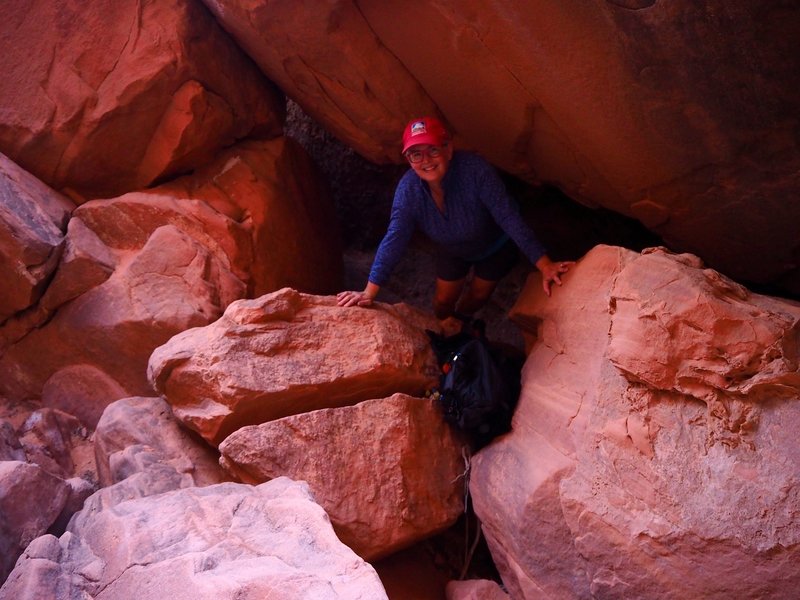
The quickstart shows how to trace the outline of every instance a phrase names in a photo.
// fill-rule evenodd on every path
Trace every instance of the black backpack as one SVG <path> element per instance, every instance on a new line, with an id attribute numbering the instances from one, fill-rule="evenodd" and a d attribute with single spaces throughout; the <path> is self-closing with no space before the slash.
<path id="1" fill-rule="evenodd" d="M 478 321 L 470 330 L 446 337 L 428 330 L 427 332 L 441 369 L 438 402 L 447 422 L 466 436 L 473 451 L 477 451 L 498 436 L 511 430 L 511 420 L 520 395 L 520 372 L 525 357 L 520 353 L 511 353 L 492 346 L 485 337 L 485 326 Z"/>

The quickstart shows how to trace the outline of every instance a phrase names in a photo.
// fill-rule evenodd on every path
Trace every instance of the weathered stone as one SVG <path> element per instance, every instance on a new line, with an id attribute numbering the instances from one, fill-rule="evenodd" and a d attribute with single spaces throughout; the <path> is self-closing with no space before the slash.
<path id="1" fill-rule="evenodd" d="M 496 582 L 489 580 L 463 580 L 448 582 L 446 589 L 446 600 L 508 600 L 509 596 Z"/>
<path id="2" fill-rule="evenodd" d="M 134 397 L 118 400 L 107 407 L 98 423 L 94 436 L 96 461 L 99 480 L 102 486 L 108 486 L 121 481 L 133 474 L 137 469 L 131 467 L 131 455 L 150 454 L 155 456 L 158 463 L 172 468 L 183 477 L 187 477 L 190 485 L 202 486 L 229 480 L 218 464 L 218 454 L 202 441 L 192 436 L 176 422 L 168 404 L 160 398 Z"/>
<path id="3" fill-rule="evenodd" d="M 72 202 L 54 191 L 17 166 L 4 155 L 0 153 L 0 281 L 4 282 L 0 290 L 0 324 L 9 317 L 31 306 L 39 299 L 55 269 L 61 254 L 67 221 L 74 206 Z"/>
<path id="4" fill-rule="evenodd" d="M 170 403 L 177 419 L 216 445 L 238 428 L 312 410 L 350 405 L 367 399 L 385 397 L 397 392 L 419 395 L 435 382 L 436 366 L 424 328 L 436 328 L 436 319 L 408 306 L 376 304 L 371 310 L 338 307 L 335 298 L 307 295 L 287 288 L 252 300 L 241 300 L 231 304 L 220 319 L 208 326 L 183 332 L 153 352 L 147 370 L 155 389 Z"/>
<path id="5" fill-rule="evenodd" d="M 373 561 L 441 531 L 454 523 L 463 510 L 463 483 L 460 478 L 465 469 L 458 443 L 432 400 L 396 394 L 388 398 L 368 400 L 352 406 L 314 411 L 240 429 L 225 439 L 220 446 L 221 464 L 245 483 L 259 483 L 282 475 L 307 482 L 314 497 L 327 512 L 340 539 L 366 560 Z"/>
<path id="6" fill-rule="evenodd" d="M 800 305 L 753 294 L 686 255 L 676 256 L 657 250 L 642 254 L 602 246 L 589 253 L 565 278 L 564 286 L 547 300 L 533 275 L 511 315 L 530 332 L 531 351 L 523 372 L 523 390 L 511 433 L 485 449 L 473 461 L 471 493 L 490 548 L 512 598 L 564 597 L 709 598 L 792 596 L 800 581 L 797 569 L 800 527 L 792 516 L 800 507 L 800 452 L 789 436 L 800 424 L 800 383 L 797 376 Z"/>
<path id="7" fill-rule="evenodd" d="M 68 487 L 63 480 L 49 474 L 36 465 L 15 461 L 0 461 L 0 541 L 0 581 L 3 581 L 14 566 L 15 562 L 25 547 L 35 538 L 45 533 L 58 516 L 67 501 L 68 495 Z"/>
<path id="8" fill-rule="evenodd" d="M 314 503 L 305 485 L 282 478 L 255 487 L 232 483 L 175 491 L 157 496 L 123 502 L 81 523 L 74 522 L 60 540 L 48 535 L 33 541 L 0 592 L 0 599 L 30 600 L 43 597 L 78 598 L 90 596 L 98 600 L 133 598 L 148 600 L 167 597 L 179 600 L 214 600 L 272 597 L 356 600 L 386 600 L 387 596 L 374 570 L 337 539 L 322 508 Z"/>
<path id="9" fill-rule="evenodd" d="M 5 419 L 0 419 L 0 461 L 25 461 L 26 457 L 25 453 L 20 443 L 14 427 L 12 423 Z"/>
<path id="10" fill-rule="evenodd" d="M 350 1 L 328 2 L 256 3 L 233 0 L 203 0 L 211 11 L 266 74 L 310 115 L 368 159 L 380 163 L 400 160 L 398 140 L 404 126 L 413 115 L 435 113 L 435 106 L 418 82 L 376 36 L 357 3 Z"/>
<path id="11" fill-rule="evenodd" d="M 36 397 L 46 388 L 49 406 L 60 407 L 59 399 L 63 399 L 68 410 L 81 403 L 81 418 L 92 428 L 105 407 L 117 398 L 150 392 L 145 366 L 152 351 L 176 333 L 190 327 L 204 325 L 218 317 L 227 304 L 244 294 L 244 285 L 218 256 L 174 226 L 165 225 L 153 231 L 139 252 L 128 256 L 110 278 L 61 308 L 45 326 L 34 330 L 8 349 L 0 359 L 0 372 L 9 374 L 0 379 L 1 391 L 12 398 Z"/>
<path id="12" fill-rule="evenodd" d="M 36 464 L 50 474 L 63 479 L 69 479 L 74 472 L 75 466 L 71 455 L 72 437 L 81 435 L 81 425 L 77 418 L 64 412 L 48 408 L 32 412 L 18 432 L 20 443 L 25 451 L 28 462 Z M 83 435 L 84 439 L 86 435 L 85 429 Z"/>
<path id="13" fill-rule="evenodd" d="M 330 293 L 341 289 L 343 267 L 341 258 L 342 250 L 336 215 L 325 185 L 306 152 L 292 138 L 280 137 L 273 140 L 242 143 L 220 155 L 211 165 L 188 176 L 157 188 L 158 193 L 178 198 L 201 200 L 246 229 L 251 241 L 248 252 L 240 257 L 229 253 L 235 271 L 248 281 L 252 297 L 287 287 L 310 293 Z"/>
<path id="14" fill-rule="evenodd" d="M 2 67 L 5 75 L 0 82 L 0 150 L 55 189 L 69 188 L 75 197 L 109 197 L 140 188 L 209 161 L 217 151 L 248 135 L 280 135 L 284 108 L 282 95 L 269 83 L 199 3 L 187 0 L 104 0 L 88 5 L 75 1 L 56 3 L 40 0 L 7 6 L 4 12 Z"/>

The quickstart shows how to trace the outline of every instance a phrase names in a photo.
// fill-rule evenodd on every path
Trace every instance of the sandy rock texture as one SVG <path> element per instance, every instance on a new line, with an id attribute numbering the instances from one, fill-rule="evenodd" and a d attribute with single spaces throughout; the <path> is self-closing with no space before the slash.
<path id="1" fill-rule="evenodd" d="M 0 279 L 4 282 L 0 291 L 0 324 L 12 315 L 31 306 L 40 298 L 61 257 L 69 214 L 74 208 L 74 203 L 52 190 L 0 153 Z"/>
<path id="2" fill-rule="evenodd" d="M 203 0 L 224 27 L 270 79 L 326 128 L 370 160 L 380 163 L 399 161 L 398 136 L 411 114 L 427 114 L 436 112 L 436 106 L 419 82 L 375 34 L 357 3 L 350 1 L 319 2 L 304 0 L 290 3 L 272 2 L 243 2 L 239 0 Z"/>
<path id="3" fill-rule="evenodd" d="M 98 600 L 132 598 L 147 600 L 166 597 L 186 600 L 282 597 L 354 600 L 376 600 L 387 598 L 376 572 L 337 539 L 323 510 L 313 500 L 304 484 L 281 478 L 256 486 L 228 483 L 199 488 L 194 487 L 125 501 L 82 520 L 75 520 L 60 538 L 49 535 L 38 538 L 30 545 L 0 592 L 0 598 L 20 600 L 47 597 L 72 598 L 92 596 Z"/>
<path id="4" fill-rule="evenodd" d="M 0 391 L 14 398 L 42 398 L 45 404 L 72 413 L 89 426 L 94 426 L 107 405 L 115 399 L 153 393 L 146 377 L 146 364 L 152 350 L 186 328 L 205 325 L 219 317 L 227 305 L 237 299 L 291 285 L 304 291 L 328 293 L 339 288 L 342 276 L 341 244 L 330 199 L 307 154 L 294 141 L 281 137 L 273 140 L 244 143 L 228 150 L 203 170 L 150 190 L 129 193 L 116 198 L 88 201 L 73 211 L 63 241 L 54 233 L 58 250 L 49 280 L 42 281 L 39 301 L 16 313 L 0 327 Z M 22 224 L 4 238 L 11 249 L 5 254 L 12 260 L 21 235 L 34 235 L 36 224 Z M 22 197 L 47 199 L 45 186 L 28 175 Z"/>
<path id="5" fill-rule="evenodd" d="M 253 300 L 241 300 L 231 304 L 220 319 L 205 327 L 192 329 L 177 335 L 154 351 L 149 362 L 148 373 L 155 390 L 165 398 L 180 421 L 216 445 L 238 428 L 322 408 L 331 408 L 353 404 L 366 399 L 385 397 L 398 392 L 419 395 L 435 383 L 436 365 L 424 329 L 437 327 L 434 318 L 408 306 L 376 304 L 372 309 L 338 307 L 334 296 L 314 296 L 286 288 Z"/>
<path id="6" fill-rule="evenodd" d="M 0 531 L 0 580 L 4 580 L 13 568 L 16 561 L 22 552 L 33 539 L 45 533 L 56 519 L 66 504 L 69 494 L 69 487 L 62 479 L 50 474 L 37 465 L 13 460 L 2 460 L 0 464 Z"/>
<path id="7" fill-rule="evenodd" d="M 258 483 L 280 476 L 306 481 L 315 499 L 326 510 L 340 539 L 366 560 L 373 561 L 435 534 L 452 525 L 463 511 L 463 475 L 466 468 L 458 441 L 445 423 L 432 400 L 396 394 L 388 398 L 368 400 L 352 406 L 320 410 L 287 417 L 259 425 L 240 428 L 220 444 L 221 463 L 243 482 Z"/>
<path id="8" fill-rule="evenodd" d="M 798 373 L 800 305 L 749 292 L 689 255 L 673 255 L 658 248 L 641 254 L 611 247 L 598 247 L 583 258 L 550 300 L 540 294 L 538 278 L 533 275 L 511 315 L 527 330 L 531 349 L 523 374 L 523 391 L 511 433 L 479 454 L 473 462 L 471 492 L 491 549 L 512 598 L 634 597 L 639 598 L 791 597 L 800 582 L 795 568 L 800 530 L 794 516 L 800 506 L 800 454 L 790 437 L 800 422 L 800 380 Z"/>
<path id="9" fill-rule="evenodd" d="M 72 0 L 58 3 L 38 1 L 7 5 L 2 29 L 3 67 L 5 75 L 0 82 L 0 151 L 53 188 L 69 191 L 76 200 L 113 196 L 141 188 L 208 162 L 221 149 L 246 136 L 279 136 L 284 112 L 282 96 L 222 30 L 202 4 L 187 0 L 104 0 L 90 5 Z"/>
<path id="10" fill-rule="evenodd" d="M 146 397 L 133 397 L 119 400 L 109 405 L 105 410 L 94 433 L 94 445 L 98 479 L 101 486 L 111 486 L 155 464 L 174 470 L 183 480 L 180 487 L 201 486 L 224 482 L 229 479 L 218 464 L 218 455 L 211 447 L 182 427 L 173 416 L 169 406 L 162 398 Z"/>

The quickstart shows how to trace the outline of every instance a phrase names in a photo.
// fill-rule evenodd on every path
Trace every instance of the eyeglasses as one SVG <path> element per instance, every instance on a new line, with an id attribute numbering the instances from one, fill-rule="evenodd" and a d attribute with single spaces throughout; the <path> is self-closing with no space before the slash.
<path id="1" fill-rule="evenodd" d="M 411 164 L 421 163 L 426 155 L 430 158 L 436 158 L 442 155 L 443 150 L 443 146 L 431 146 L 424 150 L 409 150 L 404 155 Z"/>

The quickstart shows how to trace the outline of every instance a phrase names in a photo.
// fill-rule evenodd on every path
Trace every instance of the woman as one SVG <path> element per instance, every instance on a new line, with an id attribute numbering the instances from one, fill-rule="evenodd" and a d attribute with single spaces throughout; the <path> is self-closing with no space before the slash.
<path id="1" fill-rule="evenodd" d="M 399 261 L 416 229 L 423 231 L 439 248 L 436 259 L 436 288 L 433 302 L 435 315 L 441 322 L 453 316 L 465 321 L 487 303 L 501 278 L 508 274 L 517 261 L 517 246 L 542 273 L 544 291 L 549 297 L 552 283 L 561 284 L 560 276 L 568 271 L 571 262 L 552 262 L 530 228 L 522 220 L 497 173 L 489 163 L 475 154 L 453 150 L 448 132 L 436 117 L 424 117 L 410 121 L 404 130 L 402 152 L 412 168 L 400 180 L 395 193 L 389 227 L 377 251 L 366 287 L 363 291 L 343 291 L 336 296 L 340 306 L 369 306 Z M 464 290 L 471 269 L 472 277 Z"/>

